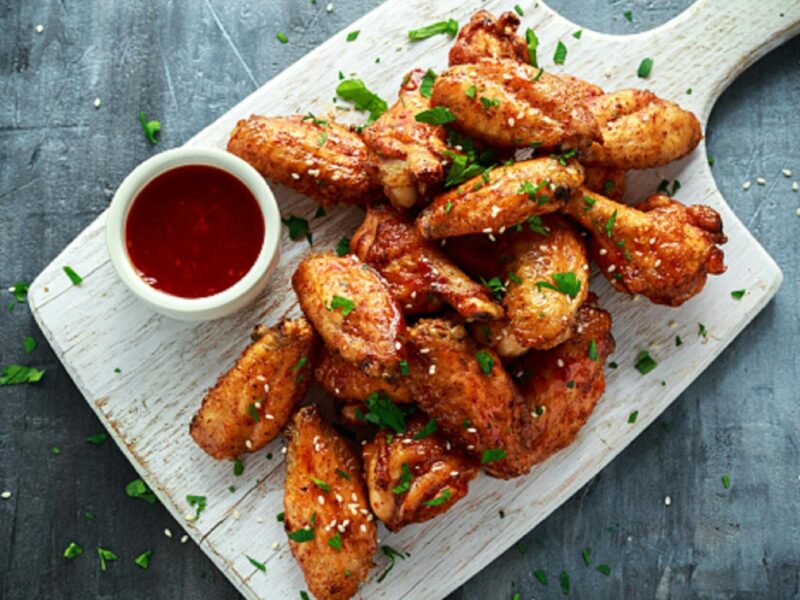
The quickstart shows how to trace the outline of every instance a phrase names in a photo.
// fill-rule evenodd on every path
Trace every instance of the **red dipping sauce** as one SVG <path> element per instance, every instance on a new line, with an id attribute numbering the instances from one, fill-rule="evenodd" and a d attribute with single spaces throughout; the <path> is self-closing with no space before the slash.
<path id="1" fill-rule="evenodd" d="M 208 297 L 229 288 L 245 276 L 254 264 L 262 248 L 265 235 L 264 217 L 256 199 L 246 185 L 228 172 L 212 166 L 194 165 L 174 168 L 161 174 L 147 184 L 136 196 L 129 210 L 125 227 L 125 241 L 128 254 L 134 267 L 145 282 L 158 290 L 184 298 Z"/>

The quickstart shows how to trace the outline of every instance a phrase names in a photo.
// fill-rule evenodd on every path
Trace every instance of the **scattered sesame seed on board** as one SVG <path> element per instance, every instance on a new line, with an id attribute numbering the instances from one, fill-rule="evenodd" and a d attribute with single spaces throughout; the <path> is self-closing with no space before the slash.
<path id="1" fill-rule="evenodd" d="M 1 495 L 0 493 L 0 498 L 4 499 L 8 499 L 11 497 L 12 493 L 9 491 L 4 491 Z"/>
<path id="2" fill-rule="evenodd" d="M 743 183 L 742 188 L 745 190 L 749 190 L 751 186 L 751 182 L 748 180 Z"/>
<path id="3" fill-rule="evenodd" d="M 666 506 L 670 506 L 672 502 L 671 498 L 670 496 L 666 496 L 664 499 L 664 503 Z"/>
<path id="4" fill-rule="evenodd" d="M 766 184 L 766 179 L 763 177 L 758 177 L 757 176 L 756 181 L 757 184 L 762 186 Z"/>
<path id="5" fill-rule="evenodd" d="M 174 536 L 169 528 L 165 528 L 164 531 L 164 535 L 169 538 L 171 538 Z"/>

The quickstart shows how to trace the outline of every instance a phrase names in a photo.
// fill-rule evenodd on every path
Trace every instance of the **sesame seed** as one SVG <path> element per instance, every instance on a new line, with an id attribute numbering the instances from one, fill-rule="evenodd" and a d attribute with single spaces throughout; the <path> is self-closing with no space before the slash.
<path id="1" fill-rule="evenodd" d="M 353 502 L 357 502 L 358 500 L 358 498 L 355 492 L 351 493 L 351 499 Z"/>
<path id="2" fill-rule="evenodd" d="M 789 169 L 784 169 L 783 168 L 782 173 L 785 177 L 791 177 L 792 175 L 792 171 Z"/>
<path id="3" fill-rule="evenodd" d="M 313 177 L 318 177 L 320 174 L 320 169 L 309 169 L 308 172 L 309 175 Z"/>
<path id="4" fill-rule="evenodd" d="M 656 239 L 655 237 L 651 237 L 649 241 L 650 246 L 651 245 L 655 245 L 656 241 Z"/>
<path id="5" fill-rule="evenodd" d="M 451 471 L 450 475 L 452 476 L 450 477 L 457 477 L 459 476 L 459 472 L 457 471 Z"/>
<path id="6" fill-rule="evenodd" d="M 675 320 L 671 320 L 668 324 L 668 325 L 671 329 L 675 329 L 677 327 L 677 323 Z"/>
<path id="7" fill-rule="evenodd" d="M 264 415 L 267 420 L 274 420 L 274 416 L 269 413 L 265 413 L 265 415 Z"/>
<path id="8" fill-rule="evenodd" d="M 485 228 L 483 231 L 483 233 L 487 234 L 491 234 L 492 233 L 492 229 L 490 228 Z"/>
<path id="9" fill-rule="evenodd" d="M 262 375 L 257 375 L 256 378 L 257 381 L 261 383 L 265 382 L 268 380 Z"/>
<path id="10" fill-rule="evenodd" d="M 344 500 L 343 499 L 342 496 L 338 493 L 336 493 L 335 496 L 336 501 L 340 503 Z"/>
<path id="11" fill-rule="evenodd" d="M 492 218 L 495 218 L 501 211 L 501 210 L 498 206 L 494 205 L 492 205 L 490 213 Z M 488 231 L 491 232 L 491 230 Z"/>
<path id="12" fill-rule="evenodd" d="M 799 189 L 800 191 L 800 184 L 796 181 L 794 182 L 793 182 L 791 187 L 792 191 L 797 192 Z"/>
<path id="13" fill-rule="evenodd" d="M 180 539 L 180 543 L 183 544 L 187 543 L 189 536 L 187 535 L 183 535 Z"/>
<path id="14" fill-rule="evenodd" d="M 186 513 L 184 516 L 187 521 L 192 521 L 195 519 L 195 515 L 192 513 Z"/>
<path id="15" fill-rule="evenodd" d="M 609 67 L 608 67 L 604 69 L 603 73 L 605 77 L 610 78 L 612 75 L 612 69 Z"/>
<path id="16" fill-rule="evenodd" d="M 559 368 L 563 368 L 565 365 L 563 359 L 559 358 L 557 361 L 557 365 Z"/>
<path id="17" fill-rule="evenodd" d="M 477 434 L 477 429 L 473 427 L 471 427 L 466 430 L 468 433 Z"/>
<path id="18" fill-rule="evenodd" d="M 164 531 L 164 535 L 169 538 L 171 538 L 174 536 L 169 528 L 165 528 Z"/>
<path id="19" fill-rule="evenodd" d="M 270 391 L 270 385 L 267 383 L 265 383 L 263 387 L 265 393 L 269 393 Z"/>
<path id="20" fill-rule="evenodd" d="M 328 3 L 326 6 L 326 11 L 329 13 L 333 11 L 334 10 L 334 6 L 333 3 Z"/>
<path id="21" fill-rule="evenodd" d="M 796 210 L 796 214 L 799 218 L 800 216 L 800 208 L 797 208 Z"/>
<path id="22" fill-rule="evenodd" d="M 234 510 L 232 514 L 233 514 L 233 516 L 236 520 L 240 519 L 240 513 L 238 510 Z"/>
<path id="23" fill-rule="evenodd" d="M 318 498 L 318 502 L 320 505 L 324 505 L 325 504 L 325 500 L 323 496 L 321 495 L 319 495 Z"/>
<path id="24" fill-rule="evenodd" d="M 426 348 L 421 348 L 419 351 L 420 354 L 428 354 L 430 351 L 430 349 Z"/>
<path id="25" fill-rule="evenodd" d="M 264 518 L 261 516 L 260 516 L 256 519 L 259 524 L 264 522 Z"/>
<path id="26" fill-rule="evenodd" d="M 259 400 L 254 403 L 255 408 L 259 409 L 262 408 L 262 404 L 260 400 Z"/>
<path id="27" fill-rule="evenodd" d="M 607 250 L 605 248 L 601 248 L 599 251 L 599 253 L 601 256 L 605 256 L 607 254 Z"/>
<path id="28" fill-rule="evenodd" d="M 0 493 L 0 498 L 4 499 L 8 499 L 11 497 L 12 493 L 9 491 L 4 491 L 1 495 Z"/>
<path id="29" fill-rule="evenodd" d="M 245 445 L 247 449 L 252 449 L 253 445 L 252 441 L 248 439 L 245 440 Z"/>
<path id="30" fill-rule="evenodd" d="M 749 190 L 751 186 L 751 182 L 748 180 L 744 182 L 742 186 L 744 190 Z"/>
<path id="31" fill-rule="evenodd" d="M 429 368 L 429 373 L 430 375 L 434 375 L 436 372 L 436 366 L 435 364 L 431 364 Z"/>
<path id="32" fill-rule="evenodd" d="M 608 273 L 612 273 L 616 270 L 616 266 L 613 264 L 609 266 L 607 270 Z"/>
<path id="33" fill-rule="evenodd" d="M 44 27 L 42 24 L 38 24 L 35 28 L 36 33 L 40 33 L 39 34 L 43 33 L 44 29 Z"/>
<path id="34" fill-rule="evenodd" d="M 672 501 L 670 496 L 666 496 L 664 499 L 664 503 L 666 506 L 670 506 Z"/>
<path id="35" fill-rule="evenodd" d="M 361 524 L 360 526 L 360 530 L 362 533 L 366 533 L 367 531 L 367 527 L 365 524 Z"/>
<path id="36" fill-rule="evenodd" d="M 661 259 L 657 259 L 654 264 L 654 265 L 657 269 L 661 264 L 662 263 Z"/>
<path id="37" fill-rule="evenodd" d="M 509 127 L 514 127 L 514 126 L 516 122 L 514 118 L 512 117 L 507 120 Z"/>
<path id="38" fill-rule="evenodd" d="M 396 350 L 400 350 L 402 347 L 402 345 L 400 341 L 396 341 L 394 344 L 394 346 Z"/>
<path id="39" fill-rule="evenodd" d="M 101 104 L 101 99 L 98 97 L 96 97 L 93 102 L 94 107 L 96 108 L 100 108 Z"/>
<path id="40" fill-rule="evenodd" d="M 757 177 L 756 179 L 756 183 L 761 186 L 765 185 L 766 181 L 764 177 Z"/>
<path id="41" fill-rule="evenodd" d="M 297 173 L 292 173 L 291 176 L 293 179 L 298 180 L 300 179 L 300 175 Z"/>

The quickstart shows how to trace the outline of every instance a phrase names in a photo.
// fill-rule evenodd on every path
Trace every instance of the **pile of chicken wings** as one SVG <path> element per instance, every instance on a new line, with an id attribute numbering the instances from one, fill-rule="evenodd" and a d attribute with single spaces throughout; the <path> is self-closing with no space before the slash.
<path id="1" fill-rule="evenodd" d="M 212 458 L 229 460 L 264 447 L 286 427 L 285 526 L 292 550 L 316 598 L 349 599 L 368 576 L 377 543 L 376 518 L 392 531 L 439 516 L 465 496 L 478 470 L 502 479 L 520 476 L 573 441 L 604 391 L 604 363 L 614 349 L 610 317 L 589 290 L 589 257 L 617 290 L 676 307 L 701 291 L 708 275 L 724 272 L 720 215 L 705 205 L 686 206 L 664 194 L 656 194 L 633 206 L 621 203 L 625 170 L 662 166 L 691 152 L 703 137 L 695 115 L 647 91 L 631 89 L 610 93 L 573 76 L 552 74 L 531 65 L 516 15 L 478 12 L 460 32 L 449 56 L 449 68 L 437 76 L 416 69 L 404 77 L 397 102 L 362 130 L 315 118 L 253 116 L 238 123 L 227 147 L 270 179 L 305 193 L 322 204 L 359 204 L 367 210 L 363 223 L 351 237 L 349 252 L 321 252 L 303 258 L 291 280 L 305 317 L 255 329 L 252 344 L 206 396 L 190 427 L 193 438 Z M 318 406 L 299 406 L 314 381 L 336 399 L 336 419 L 324 419 Z"/>

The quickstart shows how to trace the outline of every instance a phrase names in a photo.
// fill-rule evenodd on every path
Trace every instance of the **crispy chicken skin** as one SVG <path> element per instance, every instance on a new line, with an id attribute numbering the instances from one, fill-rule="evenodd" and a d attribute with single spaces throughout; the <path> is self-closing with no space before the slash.
<path id="1" fill-rule="evenodd" d="M 261 449 L 276 437 L 288 420 L 292 411 L 305 395 L 311 380 L 310 374 L 319 340 L 306 318 L 283 320 L 271 328 L 256 326 L 253 335 L 253 342 L 246 348 L 233 367 L 219 378 L 215 386 L 208 391 L 200 409 L 191 422 L 190 433 L 195 442 L 213 458 L 234 460 L 240 454 Z"/>
<path id="2" fill-rule="evenodd" d="M 358 135 L 330 120 L 319 120 L 299 115 L 284 117 L 269 117 L 252 115 L 249 119 L 239 121 L 228 142 L 228 151 L 247 161 L 266 178 L 285 185 L 307 195 L 321 204 L 364 204 L 380 190 L 377 159 Z"/>
<path id="3" fill-rule="evenodd" d="M 376 525 L 368 503 L 368 496 L 359 457 L 342 437 L 321 419 L 315 407 L 309 406 L 297 411 L 287 431 L 286 474 L 284 504 L 286 532 L 291 533 L 304 529 L 313 531 L 313 539 L 303 542 L 289 540 L 291 551 L 303 571 L 308 587 L 317 600 L 346 600 L 355 594 L 361 582 L 366 581 L 377 545 Z M 331 540 L 339 540 L 341 549 L 330 546 Z M 346 473 L 348 477 L 342 476 L 339 471 Z"/>
<path id="4" fill-rule="evenodd" d="M 719 214 L 710 207 L 702 205 L 686 206 L 664 195 L 654 195 L 633 207 L 618 203 L 585 189 L 583 195 L 578 194 L 565 205 L 564 211 L 590 231 L 590 251 L 604 275 L 616 289 L 634 294 L 642 294 L 655 303 L 678 307 L 702 290 L 708 274 L 720 274 L 725 271 L 724 252 L 717 246 L 726 242 Z M 586 198 L 594 200 L 591 206 L 587 205 Z"/>
<path id="5" fill-rule="evenodd" d="M 504 12 L 497 18 L 485 10 L 480 10 L 473 15 L 468 23 L 462 27 L 449 53 L 449 65 L 453 66 L 463 64 L 474 63 L 483 58 L 502 59 L 508 59 L 524 63 L 529 63 L 529 56 L 526 43 L 515 33 L 521 22 L 514 12 Z"/>
<path id="6" fill-rule="evenodd" d="M 396 403 L 412 403 L 411 393 L 403 376 L 398 376 L 387 378 L 369 376 L 353 364 L 323 346 L 320 350 L 315 371 L 316 381 L 321 385 L 333 396 L 348 403 L 362 402 L 373 393 L 384 392 Z"/>
<path id="7" fill-rule="evenodd" d="M 400 89 L 398 101 L 371 125 L 363 130 L 364 141 L 380 158 L 380 178 L 384 192 L 395 207 L 410 208 L 427 196 L 430 189 L 444 180 L 445 168 L 448 161 L 445 127 L 422 123 L 415 120 L 415 115 L 431 108 L 430 100 L 420 93 L 420 85 L 425 72 L 419 68 L 407 74 Z"/>
<path id="8" fill-rule="evenodd" d="M 420 439 L 416 439 L 430 420 L 426 416 L 417 414 L 408 420 L 406 433 L 398 434 L 385 430 L 379 430 L 372 441 L 367 442 L 363 449 L 364 465 L 371 507 L 374 513 L 393 532 L 411 523 L 421 523 L 447 511 L 459 500 L 467 494 L 469 481 L 477 475 L 478 467 L 475 461 L 467 456 L 461 449 L 451 444 L 437 431 Z"/>
<path id="9" fill-rule="evenodd" d="M 526 148 L 536 144 L 547 150 L 586 148 L 593 142 L 602 140 L 598 125 L 578 92 L 559 78 L 525 64 L 507 60 L 482 59 L 477 63 L 452 66 L 436 79 L 431 100 L 433 106 L 445 106 L 456 118 L 454 125 L 470 136 L 501 148 Z"/>
<path id="10" fill-rule="evenodd" d="M 518 283 L 509 275 L 504 303 L 509 321 L 508 333 L 517 339 L 522 347 L 545 349 L 558 345 L 570 336 L 577 311 L 586 298 L 589 285 L 589 270 L 587 254 L 583 238 L 573 225 L 561 217 L 553 215 L 542 220 L 542 226 L 546 228 L 547 236 L 528 230 L 515 235 L 512 242 L 512 253 L 514 260 L 509 266 L 509 272 L 516 275 Z M 545 283 L 558 287 L 558 278 L 565 275 L 574 274 L 579 289 L 572 295 L 540 285 Z"/>
<path id="11" fill-rule="evenodd" d="M 599 165 L 627 169 L 645 169 L 665 165 L 690 153 L 699 143 L 702 138 L 700 123 L 692 113 L 681 108 L 677 104 L 661 99 L 650 91 L 628 89 L 588 99 L 586 103 L 602 131 L 602 144 L 595 143 L 585 152 L 584 161 L 587 165 Z"/>
<path id="12" fill-rule="evenodd" d="M 484 373 L 478 359 L 479 348 L 468 335 L 463 326 L 443 319 L 424 319 L 408 329 L 409 385 L 420 407 L 435 420 L 442 431 L 450 440 L 459 442 L 469 454 L 480 460 L 485 471 L 493 477 L 510 478 L 526 474 L 531 467 L 529 447 L 532 441 L 532 422 L 524 401 L 494 352 L 484 349 L 480 351 L 485 363 L 492 362 L 491 373 Z M 498 455 L 505 457 L 493 461 Z"/>
<path id="13" fill-rule="evenodd" d="M 612 167 L 595 166 L 585 167 L 585 177 L 584 186 L 593 192 L 604 195 L 612 200 L 621 201 L 624 195 L 625 189 L 625 170 Z"/>
<path id="14" fill-rule="evenodd" d="M 405 331 L 405 321 L 386 281 L 374 270 L 352 255 L 338 257 L 331 253 L 316 253 L 308 256 L 301 261 L 292 278 L 292 284 L 302 309 L 328 347 L 373 377 L 393 373 L 403 356 L 402 338 Z"/>
<path id="15" fill-rule="evenodd" d="M 411 222 L 386 207 L 369 208 L 364 221 L 355 233 L 351 241 L 351 249 L 361 260 L 377 269 L 389 283 L 395 297 L 406 312 L 412 312 L 431 292 L 448 302 L 460 314 L 468 320 L 501 318 L 504 313 L 502 307 L 493 301 L 485 287 L 471 279 L 456 266 L 434 243 L 423 238 Z"/>
<path id="16" fill-rule="evenodd" d="M 595 294 L 590 294 L 589 299 L 581 307 L 573 327 L 573 333 L 569 340 L 548 351 L 531 351 L 513 367 L 524 373 L 520 389 L 534 418 L 534 441 L 532 451 L 532 462 L 541 463 L 553 454 L 571 444 L 591 414 L 605 387 L 605 360 L 616 348 L 611 332 L 611 315 L 597 306 Z M 593 339 L 597 355 L 595 360 L 590 355 L 590 345 Z"/>
<path id="17" fill-rule="evenodd" d="M 475 233 L 498 233 L 525 221 L 533 216 L 554 212 L 580 187 L 584 176 L 583 169 L 577 161 L 571 160 L 563 167 L 556 158 L 542 157 L 492 169 L 488 176 L 488 181 L 481 176 L 471 179 L 457 188 L 436 197 L 432 203 L 421 212 L 417 220 L 417 227 L 423 236 L 430 239 L 436 239 Z"/>

